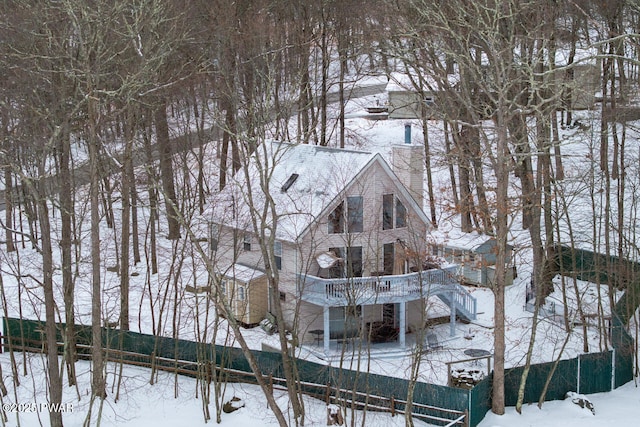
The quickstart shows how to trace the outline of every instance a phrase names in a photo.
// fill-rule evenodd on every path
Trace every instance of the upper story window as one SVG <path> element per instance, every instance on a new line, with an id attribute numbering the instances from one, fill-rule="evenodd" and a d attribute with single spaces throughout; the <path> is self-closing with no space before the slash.
<path id="1" fill-rule="evenodd" d="M 363 232 L 363 196 L 351 196 L 347 198 L 347 215 L 348 221 L 347 225 L 348 229 L 348 232 Z"/>
<path id="2" fill-rule="evenodd" d="M 406 227 L 406 216 L 407 212 L 403 203 L 393 194 L 384 194 L 383 199 L 382 214 L 383 230 L 386 230 L 396 228 L 401 228 Z"/>
<path id="3" fill-rule="evenodd" d="M 347 232 L 362 232 L 364 223 L 363 202 L 363 196 L 349 196 L 338 205 L 330 214 L 328 220 L 328 232 L 331 234 L 337 234 Z"/>
<path id="4" fill-rule="evenodd" d="M 383 219 L 383 230 L 393 229 L 393 217 L 394 209 L 393 204 L 394 194 L 384 194 L 383 197 L 383 205 L 382 212 L 383 216 L 382 221 Z"/>
<path id="5" fill-rule="evenodd" d="M 337 247 L 328 249 L 344 261 L 343 262 L 335 265 L 331 271 L 331 278 L 348 277 L 362 277 L 363 273 L 363 249 L 361 246 L 351 247 L 341 248 Z"/>
<path id="6" fill-rule="evenodd" d="M 218 249 L 219 230 L 219 226 L 216 224 L 211 224 L 210 227 L 209 234 L 210 232 L 209 239 L 210 245 L 209 247 L 212 254 Z"/>
<path id="7" fill-rule="evenodd" d="M 251 235 L 249 234 L 244 234 L 243 243 L 243 250 L 246 251 L 251 251 L 251 240 L 252 242 Z"/>
<path id="8" fill-rule="evenodd" d="M 282 243 L 278 241 L 274 242 L 274 255 L 276 267 L 279 270 L 283 269 L 282 268 Z"/>
<path id="9" fill-rule="evenodd" d="M 395 202 L 396 212 L 396 219 L 395 224 L 396 228 L 401 228 L 406 227 L 406 208 L 398 198 L 397 197 Z"/>
<path id="10" fill-rule="evenodd" d="M 344 231 L 344 200 L 330 213 L 328 220 L 328 231 L 330 234 L 343 233 Z"/>

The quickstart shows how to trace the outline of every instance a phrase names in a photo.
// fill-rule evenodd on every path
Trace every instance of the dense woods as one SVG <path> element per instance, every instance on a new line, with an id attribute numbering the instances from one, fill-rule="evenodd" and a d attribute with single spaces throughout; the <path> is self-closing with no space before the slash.
<path id="1" fill-rule="evenodd" d="M 493 412 L 503 413 L 505 254 L 515 220 L 528 234 L 535 305 L 540 307 L 553 290 L 555 244 L 580 247 L 637 261 L 638 140 L 626 137 L 636 131 L 639 60 L 640 4 L 634 0 L 477 0 L 343 0 L 243 0 L 235 1 L 109 0 L 5 1 L 0 4 L 0 129 L 1 234 L 0 269 L 6 285 L 10 276 L 24 292 L 41 295 L 48 347 L 56 347 L 56 322 L 65 322 L 63 367 L 54 352 L 48 353 L 49 400 L 60 404 L 62 386 L 75 384 L 75 323 L 92 324 L 94 342 L 101 342 L 103 325 L 178 337 L 185 285 L 221 287 L 210 247 L 216 236 L 193 225 L 206 210 L 209 198 L 224 188 L 235 173 L 246 173 L 248 160 L 267 139 L 341 148 L 349 146 L 344 111 L 355 84 L 369 76 L 404 73 L 421 101 L 416 117 L 422 125 L 426 170 L 425 211 L 437 228 L 443 205 L 452 206 L 461 230 L 496 237 L 495 330 Z M 566 185 L 559 128 L 584 130 L 586 164 L 581 178 Z M 268 199 L 262 211 L 256 210 L 252 226 L 266 262 L 270 289 L 278 290 L 274 233 L 264 222 L 275 202 Z M 270 397 L 270 406 L 281 424 L 304 425 L 304 405 L 296 388 L 297 368 L 287 349 L 291 338 L 281 331 L 280 339 L 294 417 L 289 421 Z M 92 394 L 99 401 L 106 399 L 102 348 L 93 347 Z M 572 188 L 589 188 L 591 221 L 576 220 L 571 214 Z M 225 318 L 249 354 L 228 302 L 222 296 L 209 303 Z M 198 341 L 215 341 L 219 318 L 209 315 L 198 326 Z M 619 271 L 608 284 L 612 306 L 614 291 L 634 281 L 633 271 Z M 602 119 L 591 126 L 574 119 L 576 110 L 600 110 Z M 431 177 L 444 163 L 448 182 L 444 196 Z M 260 171 L 261 188 L 246 188 L 247 194 L 269 191 L 269 168 Z M 3 304 L 4 315 L 23 313 L 22 300 Z M 132 272 L 145 276 L 145 288 L 130 289 Z M 429 141 L 428 126 L 442 127 L 442 141 Z M 50 412 L 51 426 L 62 426 L 61 413 Z M 117 274 L 117 286 L 105 289 L 106 277 Z M 144 304 L 152 318 L 135 318 Z M 267 397 L 274 392 L 263 379 L 261 385 Z M 580 105 L 591 88 L 592 103 Z M 283 317 L 276 297 L 274 317 Z M 208 272 L 208 278 L 197 277 L 197 270 Z M 433 95 L 434 106 L 422 101 Z M 602 265 L 608 272 L 618 266 Z"/>

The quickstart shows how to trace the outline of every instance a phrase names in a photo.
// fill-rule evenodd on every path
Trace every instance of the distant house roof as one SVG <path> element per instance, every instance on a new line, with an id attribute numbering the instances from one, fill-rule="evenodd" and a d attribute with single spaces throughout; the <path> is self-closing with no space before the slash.
<path id="1" fill-rule="evenodd" d="M 479 253 L 489 253 L 495 245 L 495 238 L 483 234 L 473 233 L 466 233 L 460 232 L 445 238 L 438 238 L 436 242 L 448 247 L 464 250 L 470 250 Z M 507 249 L 513 249 L 513 245 L 507 244 Z"/>
<path id="2" fill-rule="evenodd" d="M 415 92 L 416 90 L 415 86 L 419 81 L 418 75 L 408 75 L 403 73 L 394 72 L 390 74 L 388 83 L 386 87 L 386 92 Z M 423 80 L 423 89 L 428 92 L 442 90 L 440 82 L 435 78 L 429 74 L 425 74 L 422 76 Z M 452 74 L 447 76 L 448 84 L 451 87 L 455 86 L 459 80 L 458 74 Z"/>
<path id="3" fill-rule="evenodd" d="M 496 245 L 496 239 L 494 238 L 490 238 L 481 244 L 476 247 L 475 250 L 476 253 L 485 254 L 493 252 Z M 506 246 L 507 250 L 512 250 L 513 246 L 507 243 Z"/>
<path id="4" fill-rule="evenodd" d="M 475 233 L 460 233 L 455 236 L 440 242 L 441 245 L 449 248 L 472 252 L 483 255 L 487 261 L 495 262 L 496 254 L 495 250 L 496 244 L 496 239 L 488 236 Z M 513 251 L 513 246 L 507 243 L 507 252 Z"/>
<path id="5" fill-rule="evenodd" d="M 574 53 L 573 62 L 575 64 L 583 64 L 596 65 L 599 57 L 599 53 L 597 47 L 590 47 L 586 48 L 577 48 Z M 556 67 L 562 67 L 568 65 L 570 57 L 570 51 L 563 49 L 557 49 L 555 52 L 555 63 Z"/>
<path id="6" fill-rule="evenodd" d="M 251 160 L 246 174 L 241 170 L 230 180 L 222 191 L 215 195 L 205 216 L 215 223 L 227 225 L 240 230 L 253 230 L 252 218 L 266 215 L 267 223 L 272 223 L 273 214 L 279 219 L 276 229 L 276 239 L 295 242 L 335 199 L 345 191 L 357 176 L 373 164 L 379 164 L 397 184 L 407 199 L 413 203 L 412 207 L 419 212 L 424 221 L 428 222 L 427 218 L 381 156 L 373 153 L 325 147 L 316 145 L 264 142 L 251 156 Z M 275 213 L 268 210 L 263 212 L 266 199 L 263 188 L 268 190 L 275 203 Z M 269 180 L 260 179 L 261 172 L 269 176 Z"/>

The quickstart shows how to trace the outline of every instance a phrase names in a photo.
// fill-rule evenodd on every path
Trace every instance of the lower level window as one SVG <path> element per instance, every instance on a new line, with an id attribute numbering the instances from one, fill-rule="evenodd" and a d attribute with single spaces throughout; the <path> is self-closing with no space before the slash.
<path id="1" fill-rule="evenodd" d="M 274 242 L 274 256 L 276 267 L 279 270 L 283 269 L 282 268 L 282 243 L 278 241 Z"/>

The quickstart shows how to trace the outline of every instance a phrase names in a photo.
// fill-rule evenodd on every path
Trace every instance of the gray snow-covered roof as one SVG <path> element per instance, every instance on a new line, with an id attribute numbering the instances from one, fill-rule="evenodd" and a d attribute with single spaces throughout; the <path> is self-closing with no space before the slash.
<path id="1" fill-rule="evenodd" d="M 415 92 L 416 90 L 414 83 L 416 83 L 420 81 L 419 77 L 414 74 L 410 76 L 404 73 L 395 72 L 390 74 L 388 83 L 385 89 L 388 92 Z M 424 72 L 422 76 L 423 82 L 423 89 L 428 92 L 442 90 L 440 81 L 432 76 L 432 75 Z M 448 86 L 453 87 L 459 83 L 459 75 L 456 73 L 447 76 Z"/>
<path id="2" fill-rule="evenodd" d="M 265 275 L 264 271 L 263 271 L 250 267 L 240 264 L 236 263 L 232 264 L 230 268 L 222 273 L 225 277 L 232 278 L 247 284 L 253 280 L 261 277 Z"/>
<path id="3" fill-rule="evenodd" d="M 207 215 L 213 222 L 226 225 L 243 230 L 252 230 L 252 214 L 257 217 L 266 216 L 267 224 L 272 224 L 273 212 L 264 209 L 266 199 L 264 189 L 268 188 L 268 192 L 275 202 L 275 216 L 279 217 L 276 229 L 276 240 L 295 241 L 336 197 L 343 192 L 365 166 L 377 159 L 384 163 L 379 154 L 311 145 L 270 142 L 265 142 L 251 155 L 251 159 L 246 175 L 242 169 L 229 181 L 224 189 L 214 197 Z M 270 179 L 260 179 L 261 175 Z M 295 173 L 298 177 L 292 178 Z"/>

